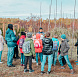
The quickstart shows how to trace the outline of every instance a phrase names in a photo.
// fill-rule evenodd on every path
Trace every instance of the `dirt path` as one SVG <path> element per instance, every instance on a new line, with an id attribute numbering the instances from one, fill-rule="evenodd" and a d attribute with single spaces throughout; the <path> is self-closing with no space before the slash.
<path id="1" fill-rule="evenodd" d="M 15 61 L 13 61 L 13 64 L 17 66 L 15 67 L 9 67 L 11 68 L 7 67 L 7 46 L 6 45 L 4 46 L 5 48 L 3 52 L 2 58 L 3 64 L 0 64 L 0 77 L 78 77 L 78 67 L 75 63 L 73 59 L 72 61 L 70 60 L 74 68 L 75 73 L 72 75 L 70 74 L 70 70 L 66 64 L 65 67 L 67 69 L 61 69 L 63 70 L 58 69 L 60 68 L 60 65 L 58 61 L 57 62 L 56 66 L 54 67 L 52 66 L 51 73 L 52 74 L 48 75 L 46 73 L 43 75 L 40 74 L 41 70 L 40 72 L 41 68 L 40 64 L 37 68 L 36 63 L 34 63 L 32 64 L 33 68 L 35 71 L 36 72 L 29 74 L 31 73 L 26 72 L 28 73 L 24 73 L 24 67 L 20 66 L 20 59 Z M 48 66 L 46 61 L 45 70 L 45 72 L 47 72 Z"/>

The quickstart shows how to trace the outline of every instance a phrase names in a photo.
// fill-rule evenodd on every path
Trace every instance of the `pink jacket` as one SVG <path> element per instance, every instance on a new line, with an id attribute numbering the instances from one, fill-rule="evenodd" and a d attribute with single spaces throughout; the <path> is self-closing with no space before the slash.
<path id="1" fill-rule="evenodd" d="M 35 53 L 41 53 L 42 51 L 43 46 L 42 45 L 42 40 L 40 39 L 41 35 L 40 34 L 36 34 L 36 39 L 34 40 L 34 44 L 37 38 L 38 39 L 40 43 L 41 47 L 39 48 L 35 48 Z"/>

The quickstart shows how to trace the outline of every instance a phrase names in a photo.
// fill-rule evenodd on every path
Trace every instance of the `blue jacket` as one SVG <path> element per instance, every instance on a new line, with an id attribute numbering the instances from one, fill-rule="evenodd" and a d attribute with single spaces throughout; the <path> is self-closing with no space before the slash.
<path id="1" fill-rule="evenodd" d="M 39 34 L 42 33 L 44 36 L 44 32 L 38 32 Z"/>
<path id="2" fill-rule="evenodd" d="M 15 47 L 16 45 L 17 38 L 16 37 L 13 31 L 8 28 L 6 32 L 5 39 L 7 42 L 7 46 L 10 47 Z"/>
<path id="3" fill-rule="evenodd" d="M 58 48 L 59 46 L 59 42 L 57 38 L 52 38 L 52 41 L 58 41 L 57 45 L 58 43 Z"/>

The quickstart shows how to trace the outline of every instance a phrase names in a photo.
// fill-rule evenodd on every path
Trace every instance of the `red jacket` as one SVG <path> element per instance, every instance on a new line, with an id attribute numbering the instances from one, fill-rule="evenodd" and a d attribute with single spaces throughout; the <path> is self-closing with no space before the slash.
<path id="1" fill-rule="evenodd" d="M 19 45 L 19 43 L 20 39 L 25 39 L 27 37 L 24 35 L 22 35 L 18 41 L 17 40 L 17 45 Z M 20 52 L 23 53 L 22 48 L 20 48 Z"/>
<path id="2" fill-rule="evenodd" d="M 34 40 L 34 44 L 37 39 L 38 39 L 41 47 L 39 48 L 35 48 L 35 53 L 41 53 L 42 51 L 43 46 L 42 45 L 42 40 L 39 38 L 41 37 L 40 34 L 36 34 L 36 40 Z"/>

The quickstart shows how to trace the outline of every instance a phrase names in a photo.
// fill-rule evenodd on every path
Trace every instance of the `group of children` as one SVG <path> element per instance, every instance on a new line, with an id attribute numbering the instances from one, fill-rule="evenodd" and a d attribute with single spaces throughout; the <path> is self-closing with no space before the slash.
<path id="1" fill-rule="evenodd" d="M 53 65 L 54 67 L 56 64 L 57 58 L 57 54 L 59 54 L 58 59 L 61 66 L 62 67 L 58 69 L 65 69 L 64 66 L 63 62 L 63 58 L 64 58 L 68 65 L 71 71 L 71 75 L 72 74 L 74 73 L 73 68 L 69 60 L 68 56 L 68 52 L 69 48 L 70 48 L 66 39 L 66 35 L 64 34 L 61 35 L 61 42 L 60 51 L 59 49 L 60 53 L 58 53 L 59 44 L 58 37 L 57 35 L 54 35 L 54 38 L 51 39 L 50 37 L 50 33 L 48 32 L 46 32 L 46 36 L 44 38 L 44 33 L 42 28 L 40 28 L 38 34 L 37 32 L 36 36 L 32 36 L 32 33 L 28 32 L 27 35 L 25 32 L 21 32 L 21 38 L 20 36 L 19 40 L 17 40 L 13 31 L 13 26 L 14 25 L 10 24 L 9 23 L 8 28 L 6 32 L 5 39 L 7 43 L 8 48 L 7 61 L 7 66 L 10 67 L 16 67 L 11 63 L 13 62 L 14 48 L 17 44 L 19 46 L 21 54 L 21 66 L 24 66 L 24 72 L 28 72 L 29 71 L 29 74 L 30 73 L 35 71 L 32 68 L 32 57 L 34 57 L 36 53 L 36 64 L 38 67 L 38 55 L 39 55 L 41 63 L 41 74 L 42 74 L 46 73 L 44 72 L 44 68 L 46 61 L 47 56 L 48 58 L 48 69 L 47 74 L 50 74 L 51 70 L 51 66 Z M 4 42 L 3 38 L 1 34 L 2 34 L 1 29 L 0 31 L 0 64 L 1 62 L 1 58 L 3 47 Z M 28 59 L 29 61 L 29 69 L 28 71 L 27 67 Z"/>

